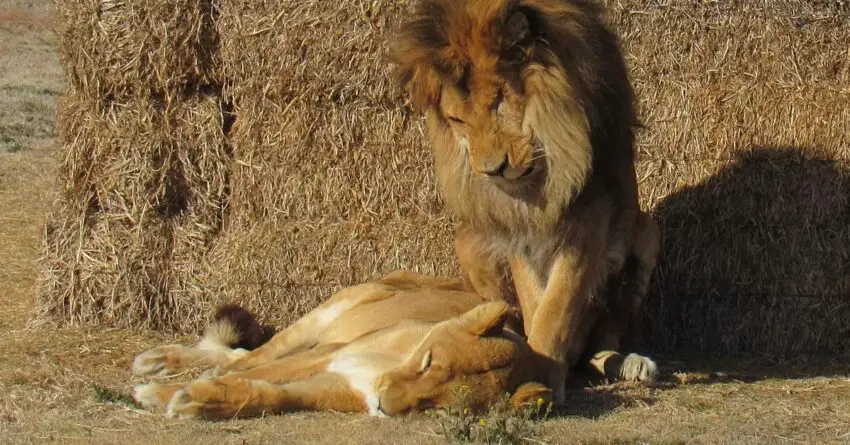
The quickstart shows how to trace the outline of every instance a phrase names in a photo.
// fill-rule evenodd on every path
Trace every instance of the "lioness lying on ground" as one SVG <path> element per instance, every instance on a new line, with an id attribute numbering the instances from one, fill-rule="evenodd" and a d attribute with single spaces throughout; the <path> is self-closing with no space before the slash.
<path id="1" fill-rule="evenodd" d="M 546 369 L 522 337 L 503 327 L 513 311 L 504 301 L 486 302 L 474 293 L 463 291 L 462 281 L 433 278 L 407 272 L 396 272 L 374 281 L 341 290 L 323 304 L 254 350 L 232 349 L 239 342 L 250 348 L 264 335 L 255 321 L 247 322 L 244 311 L 230 309 L 211 325 L 197 348 L 174 345 L 158 347 L 136 356 L 132 372 L 138 376 L 174 374 L 192 368 L 214 368 L 217 375 L 179 384 L 152 383 L 135 387 L 134 398 L 145 407 L 166 407 L 168 417 L 217 419 L 252 416 L 298 410 L 331 410 L 343 412 L 367 412 L 371 415 L 392 415 L 451 404 L 452 386 L 465 383 L 471 390 L 467 400 L 472 409 L 483 408 L 511 391 L 514 406 L 548 396 L 549 389 L 537 383 L 537 369 Z M 613 352 L 590 365 L 609 378 L 628 377 L 630 364 L 643 364 L 646 358 L 624 359 Z"/>

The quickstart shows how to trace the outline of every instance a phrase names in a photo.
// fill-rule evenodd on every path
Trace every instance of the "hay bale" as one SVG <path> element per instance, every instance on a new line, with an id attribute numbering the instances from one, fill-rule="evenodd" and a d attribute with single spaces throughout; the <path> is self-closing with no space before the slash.
<path id="1" fill-rule="evenodd" d="M 374 220 L 362 219 L 338 221 L 296 219 L 286 222 L 264 223 L 243 227 L 229 227 L 208 257 L 210 266 L 198 281 L 203 284 L 198 300 L 218 303 L 236 301 L 262 314 L 279 325 L 289 324 L 323 301 L 335 291 L 395 269 L 413 270 L 433 275 L 451 276 L 457 274 L 450 236 L 452 225 L 444 219 L 431 222 L 394 219 L 378 224 Z"/>
<path id="2" fill-rule="evenodd" d="M 87 99 L 60 130 L 65 144 L 64 193 L 48 234 L 48 283 L 42 301 L 63 317 L 88 322 L 194 328 L 213 303 L 236 300 L 283 324 L 301 315 L 336 289 L 400 267 L 446 276 L 458 273 L 451 244 L 451 221 L 442 209 L 421 127 L 388 79 L 383 44 L 388 32 L 403 20 L 413 1 L 231 0 L 193 7 L 173 0 L 134 2 L 128 12 L 163 14 L 168 32 L 153 28 L 147 17 L 119 48 L 170 48 L 145 59 L 136 52 L 90 57 L 74 48 L 74 39 L 95 34 L 96 7 L 66 13 L 88 29 L 62 33 L 64 61 L 73 78 L 72 83 Z M 690 348 L 726 356 L 751 352 L 780 355 L 806 351 L 850 351 L 843 325 L 850 298 L 848 172 L 850 165 L 850 65 L 846 43 L 850 37 L 850 10 L 841 2 L 790 0 L 771 2 L 647 2 L 607 0 L 610 20 L 622 35 L 646 128 L 640 135 L 638 163 L 642 206 L 654 212 L 665 233 L 661 262 L 654 284 L 648 340 L 652 348 Z M 190 85 L 206 83 L 219 112 L 203 150 L 194 145 L 201 127 L 174 125 L 169 132 L 152 125 L 194 109 Z M 163 184 L 179 184 L 210 213 L 182 205 L 169 217 L 151 210 L 161 208 Z M 195 176 L 158 167 L 155 158 L 180 159 Z M 177 7 L 193 17 L 184 30 L 169 18 Z M 163 239 L 133 238 L 141 226 Z M 120 304 L 103 297 L 119 287 L 124 293 Z M 219 116 L 231 107 L 236 120 L 232 127 Z M 129 92 L 126 99 L 116 100 L 110 91 Z M 167 260 L 145 269 L 154 257 Z M 168 256 L 185 251 L 184 262 Z M 160 92 L 173 87 L 180 95 Z"/>
<path id="3" fill-rule="evenodd" d="M 107 98 L 111 96 L 122 97 L 135 94 L 147 95 L 153 91 L 159 94 L 173 95 L 187 89 L 196 90 L 207 85 L 217 85 L 215 59 L 217 40 L 214 24 L 216 0 L 193 1 L 181 0 L 56 0 L 55 7 L 58 17 L 59 53 L 70 82 L 77 90 L 96 96 Z"/>
<path id="4" fill-rule="evenodd" d="M 197 302 L 189 300 L 187 289 L 199 263 L 221 226 L 229 178 L 229 156 L 224 138 L 222 106 L 216 97 L 198 96 L 175 105 L 139 98 L 127 103 L 115 103 L 105 106 L 71 90 L 60 105 L 59 128 L 64 149 L 60 170 L 59 200 L 46 228 L 44 268 L 39 304 L 41 312 L 74 322 L 169 327 L 182 322 L 187 313 L 194 313 Z"/>

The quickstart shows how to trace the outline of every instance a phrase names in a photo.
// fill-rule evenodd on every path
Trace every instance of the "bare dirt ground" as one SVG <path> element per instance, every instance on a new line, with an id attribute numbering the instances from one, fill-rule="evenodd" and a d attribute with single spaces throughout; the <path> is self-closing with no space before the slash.
<path id="1" fill-rule="evenodd" d="M 109 388 L 127 394 L 132 384 L 128 369 L 134 353 L 167 341 L 191 340 L 144 332 L 58 327 L 32 324 L 41 225 L 52 199 L 56 146 L 53 140 L 53 115 L 62 85 L 62 76 L 51 33 L 46 1 L 0 1 L 0 240 L 0 330 L 6 340 L 0 344 L 0 443 L 171 443 L 185 445 L 197 443 L 253 444 L 258 443 L 445 443 L 434 421 L 424 416 L 387 420 L 340 414 L 294 414 L 261 419 L 215 423 L 165 420 L 160 413 L 151 413 L 97 396 L 95 388 Z M 576 386 L 570 393 L 572 404 L 567 411 L 538 425 L 538 432 L 528 443 L 630 444 L 634 443 L 850 443 L 850 364 L 844 363 L 806 363 L 802 358 L 797 364 L 771 363 L 692 363 L 665 361 L 665 381 L 653 388 L 624 385 Z"/>

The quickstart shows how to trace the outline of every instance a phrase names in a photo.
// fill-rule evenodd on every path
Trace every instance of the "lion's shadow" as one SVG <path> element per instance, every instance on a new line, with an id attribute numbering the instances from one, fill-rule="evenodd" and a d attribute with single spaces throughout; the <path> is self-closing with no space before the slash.
<path id="1" fill-rule="evenodd" d="M 743 153 L 706 180 L 667 196 L 653 211 L 662 231 L 662 249 L 649 300 L 641 343 L 648 351 L 669 352 L 686 357 L 737 359 L 744 357 L 760 357 L 776 360 L 824 358 L 850 354 L 850 171 L 847 163 L 815 154 L 818 150 L 806 148 L 762 147 Z"/>
<path id="2" fill-rule="evenodd" d="M 637 350 L 657 358 L 663 372 L 656 389 L 665 390 L 684 384 L 749 383 L 769 378 L 789 379 L 850 374 L 850 186 L 850 158 L 840 162 L 834 156 L 820 156 L 815 148 L 758 147 L 737 156 L 707 179 L 665 197 L 652 211 L 662 231 L 662 248 L 647 305 L 643 326 L 637 333 Z M 577 402 L 560 414 L 595 418 L 620 406 L 653 403 L 653 397 L 618 386 L 588 385 L 580 376 L 568 395 Z"/>

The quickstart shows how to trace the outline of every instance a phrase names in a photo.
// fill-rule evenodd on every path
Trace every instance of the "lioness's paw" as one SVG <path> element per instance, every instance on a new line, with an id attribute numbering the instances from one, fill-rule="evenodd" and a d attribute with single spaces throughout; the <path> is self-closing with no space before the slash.
<path id="1" fill-rule="evenodd" d="M 168 403 L 166 414 L 166 418 L 191 419 L 201 418 L 203 413 L 203 403 L 193 401 L 189 393 L 182 389 L 176 392 Z"/>
<path id="2" fill-rule="evenodd" d="M 132 374 L 135 376 L 163 376 L 177 373 L 182 370 L 180 357 L 185 347 L 178 345 L 168 345 L 154 348 L 139 354 L 134 360 L 132 367 Z"/>
<path id="3" fill-rule="evenodd" d="M 654 382 L 658 375 L 658 369 L 656 363 L 650 358 L 633 353 L 630 353 L 624 360 L 620 369 L 620 378 L 625 381 L 634 381 L 646 383 L 650 383 Z"/>
<path id="4" fill-rule="evenodd" d="M 530 406 L 534 406 L 540 409 L 544 409 L 553 403 L 553 394 L 551 389 L 537 382 L 530 382 L 522 385 L 516 389 L 510 400 L 513 409 L 521 409 Z"/>
<path id="5" fill-rule="evenodd" d="M 189 419 L 221 419 L 235 416 L 244 405 L 249 394 L 249 383 L 240 381 L 224 383 L 217 379 L 209 378 L 199 378 L 175 392 L 168 403 L 166 415 L 167 418 Z"/>
<path id="6" fill-rule="evenodd" d="M 148 409 L 155 408 L 161 408 L 166 406 L 176 391 L 180 390 L 183 385 L 165 384 L 152 383 L 150 384 L 135 385 L 133 393 L 133 399 L 143 407 Z"/>

